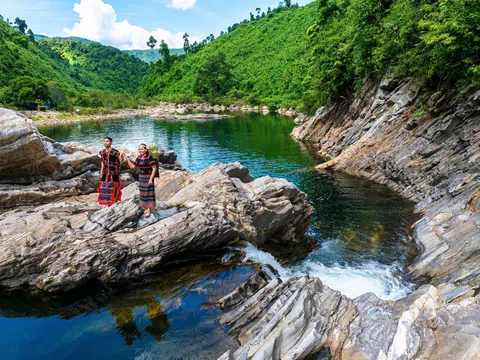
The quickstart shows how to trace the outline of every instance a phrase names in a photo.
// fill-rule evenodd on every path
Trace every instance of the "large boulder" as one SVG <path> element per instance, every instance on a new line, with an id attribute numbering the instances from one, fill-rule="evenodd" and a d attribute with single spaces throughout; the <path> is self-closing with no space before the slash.
<path id="1" fill-rule="evenodd" d="M 91 170 L 98 170 L 100 161 L 97 153 L 78 144 L 74 143 L 60 144 L 41 135 L 32 120 L 12 110 L 0 108 L 0 183 L 26 184 L 45 181 L 69 179 Z"/>
<path id="2" fill-rule="evenodd" d="M 144 217 L 139 204 L 137 184 L 125 187 L 123 200 L 110 207 L 101 207 L 92 199 L 81 201 L 82 197 L 49 204 L 26 210 L 14 210 L 0 215 L 0 285 L 10 287 L 28 285 L 52 292 L 71 290 L 91 280 L 115 282 L 130 278 L 137 278 L 150 273 L 169 260 L 210 249 L 218 248 L 240 239 L 248 240 L 257 243 L 271 239 L 281 242 L 286 246 L 294 246 L 300 242 L 309 225 L 313 209 L 308 203 L 306 196 L 292 184 L 284 180 L 265 177 L 246 183 L 228 173 L 250 180 L 249 173 L 239 164 L 215 164 L 199 173 L 162 170 L 161 178 L 156 183 L 159 205 L 153 212 L 150 219 Z"/>

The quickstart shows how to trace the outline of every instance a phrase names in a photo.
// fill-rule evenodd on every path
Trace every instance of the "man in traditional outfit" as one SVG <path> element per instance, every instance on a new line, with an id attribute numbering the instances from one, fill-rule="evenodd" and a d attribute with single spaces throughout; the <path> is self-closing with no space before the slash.
<path id="1" fill-rule="evenodd" d="M 112 138 L 108 137 L 104 137 L 104 144 L 105 147 L 99 154 L 102 160 L 100 173 L 101 177 L 101 181 L 98 188 L 98 203 L 104 205 L 111 206 L 116 202 L 121 200 L 122 194 L 122 188 L 120 176 L 121 162 L 121 153 L 112 147 Z"/>

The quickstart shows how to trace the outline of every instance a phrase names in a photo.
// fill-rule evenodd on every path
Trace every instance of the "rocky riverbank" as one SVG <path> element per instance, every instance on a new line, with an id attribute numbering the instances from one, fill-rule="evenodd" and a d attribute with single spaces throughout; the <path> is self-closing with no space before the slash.
<path id="1" fill-rule="evenodd" d="M 312 145 L 320 155 L 331 159 L 317 167 L 320 171 L 333 170 L 343 171 L 387 185 L 417 203 L 416 209 L 423 217 L 414 225 L 413 238 L 421 248 L 421 253 L 409 268 L 411 276 L 428 278 L 433 285 L 424 285 L 408 296 L 397 301 L 383 301 L 370 292 L 352 300 L 323 285 L 320 279 L 307 276 L 283 280 L 277 277 L 266 281 L 264 276 L 256 275 L 218 302 L 229 311 L 220 320 L 230 326 L 230 333 L 236 337 L 240 345 L 237 350 L 225 353 L 219 360 L 254 359 L 303 359 L 327 348 L 333 359 L 480 359 L 480 353 L 480 88 L 471 85 L 462 91 L 442 91 L 426 96 L 421 92 L 422 85 L 413 80 L 384 79 L 378 86 L 370 82 L 365 82 L 357 99 L 335 104 L 329 108 L 320 108 L 313 117 L 299 116 L 295 121 L 298 126 L 291 132 L 294 138 Z"/>
<path id="2" fill-rule="evenodd" d="M 240 346 L 236 351 L 228 351 L 218 360 L 255 359 L 279 359 L 300 360 L 327 348 L 333 359 L 364 359 L 368 360 L 433 359 L 443 360 L 458 359 L 480 359 L 480 302 L 478 298 L 471 297 L 458 302 L 449 302 L 448 293 L 439 291 L 432 285 L 423 286 L 410 295 L 398 301 L 382 301 L 372 293 L 364 294 L 352 300 L 338 292 L 323 285 L 320 279 L 307 276 L 293 278 L 283 281 L 278 278 L 264 281 L 265 276 L 256 275 L 219 301 L 220 305 L 230 311 L 222 316 L 221 322 L 230 325 L 230 334 L 237 338 Z M 249 292 L 255 294 L 249 297 L 242 295 Z"/>
<path id="3" fill-rule="evenodd" d="M 387 185 L 417 203 L 416 209 L 423 217 L 414 225 L 413 236 L 422 252 L 408 269 L 413 277 L 426 277 L 434 285 L 425 285 L 407 297 L 394 302 L 381 300 L 371 293 L 350 299 L 322 284 L 321 280 L 306 276 L 285 281 L 277 278 L 266 281 L 257 275 L 220 301 L 220 305 L 231 310 L 220 319 L 231 326 L 231 334 L 237 337 L 240 347 L 235 351 L 226 353 L 218 360 L 243 359 L 302 359 L 327 347 L 333 359 L 480 359 L 480 353 L 480 147 L 480 89 L 473 85 L 459 93 L 455 90 L 422 96 L 421 85 L 413 80 L 384 79 L 379 86 L 366 81 L 357 99 L 335 104 L 327 109 L 321 107 L 313 117 L 299 116 L 291 136 L 315 147 L 320 156 L 332 159 L 318 166 L 321 171 L 326 169 L 343 171 Z"/>
<path id="4" fill-rule="evenodd" d="M 270 113 L 269 108 L 265 106 L 261 107 L 257 106 L 235 105 L 226 106 L 222 105 L 213 105 L 206 103 L 178 104 L 162 102 L 155 106 L 140 107 L 136 109 L 126 109 L 112 110 L 107 113 L 100 113 L 88 115 L 83 113 L 80 109 L 78 113 L 64 113 L 56 111 L 23 111 L 22 114 L 35 120 L 35 125 L 52 125 L 65 124 L 86 121 L 99 121 L 119 119 L 134 117 L 150 117 L 155 119 L 173 121 L 203 121 L 224 119 L 230 116 L 225 113 L 252 112 L 266 114 Z M 291 116 L 296 116 L 300 113 L 292 109 L 281 108 L 274 111 L 280 115 Z"/>
<path id="5" fill-rule="evenodd" d="M 137 185 L 133 183 L 125 187 L 122 201 L 110 207 L 102 207 L 97 204 L 95 194 L 86 195 L 94 190 L 95 178 L 92 174 L 98 167 L 98 154 L 75 144 L 60 144 L 41 136 L 31 120 L 10 110 L 0 109 L 0 152 L 2 156 L 0 167 L 3 196 L 9 196 L 8 206 L 16 209 L 0 214 L 0 286 L 15 288 L 25 285 L 51 292 L 67 291 L 93 281 L 113 283 L 128 279 L 141 277 L 159 270 L 165 262 L 210 249 L 215 249 L 240 240 L 246 240 L 258 244 L 268 241 L 275 241 L 287 246 L 301 246 L 314 209 L 308 204 L 307 196 L 286 180 L 264 177 L 253 179 L 246 168 L 239 163 L 225 164 L 214 164 L 199 173 L 185 171 L 163 170 L 155 188 L 158 206 L 149 218 L 145 218 L 139 205 Z M 48 202 L 39 207 L 37 202 Z M 124 176 L 131 179 L 127 172 Z"/>
<path id="6" fill-rule="evenodd" d="M 423 85 L 413 80 L 401 80 L 390 78 L 383 80 L 378 87 L 369 81 L 365 83 L 358 98 L 351 102 L 338 103 L 327 109 L 321 107 L 313 117 L 303 117 L 296 120 L 300 125 L 293 130 L 292 137 L 311 144 L 318 149 L 319 155 L 331 158 L 328 162 L 322 164 L 317 168 L 343 171 L 384 184 L 417 203 L 416 211 L 423 215 L 414 228 L 413 237 L 421 248 L 421 254 L 408 269 L 414 277 L 427 277 L 437 286 L 451 285 L 469 287 L 472 294 L 480 289 L 480 87 L 472 85 L 460 92 L 456 90 L 441 91 L 425 96 L 421 91 Z"/>

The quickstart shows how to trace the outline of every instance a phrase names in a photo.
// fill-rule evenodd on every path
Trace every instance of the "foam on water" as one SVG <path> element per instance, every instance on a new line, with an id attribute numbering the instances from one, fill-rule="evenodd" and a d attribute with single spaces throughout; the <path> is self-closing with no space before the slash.
<path id="1" fill-rule="evenodd" d="M 380 298 L 384 300 L 397 300 L 409 294 L 413 289 L 413 285 L 406 282 L 398 276 L 401 270 L 399 264 L 386 265 L 372 261 L 356 266 L 345 266 L 337 264 L 331 266 L 327 266 L 318 261 L 308 258 L 295 264 L 290 267 L 284 267 L 269 253 L 259 250 L 253 244 L 248 243 L 245 249 L 244 261 L 251 261 L 257 263 L 270 265 L 278 272 L 283 281 L 294 276 L 310 275 L 320 278 L 324 284 L 333 289 L 340 291 L 347 296 L 353 298 L 368 292 L 373 292 Z"/>

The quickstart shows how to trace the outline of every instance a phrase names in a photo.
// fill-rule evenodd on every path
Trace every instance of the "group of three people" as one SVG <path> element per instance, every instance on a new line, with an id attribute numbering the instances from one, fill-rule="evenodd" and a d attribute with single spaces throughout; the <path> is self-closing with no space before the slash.
<path id="1" fill-rule="evenodd" d="M 98 188 L 98 202 L 103 205 L 111 206 L 122 198 L 122 187 L 120 173 L 122 165 L 126 160 L 130 169 L 137 168 L 139 171 L 139 179 L 138 183 L 140 194 L 140 206 L 145 208 L 145 216 L 150 216 L 151 212 L 156 206 L 154 179 L 157 169 L 156 162 L 149 153 L 147 146 L 144 144 L 140 144 L 138 149 L 139 155 L 133 163 L 129 160 L 126 154 L 112 147 L 112 138 L 104 137 L 104 148 L 99 154 L 102 160 L 100 173 L 101 177 L 101 181 Z"/>

